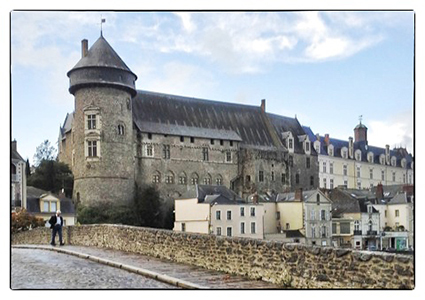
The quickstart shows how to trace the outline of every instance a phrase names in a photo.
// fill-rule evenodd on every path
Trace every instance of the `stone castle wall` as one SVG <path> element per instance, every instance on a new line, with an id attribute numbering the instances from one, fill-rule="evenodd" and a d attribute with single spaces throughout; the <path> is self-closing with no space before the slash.
<path id="1" fill-rule="evenodd" d="M 252 279 L 259 279 L 272 282 L 286 287 L 300 289 L 334 288 L 345 289 L 414 289 L 414 266 L 413 257 L 409 256 L 332 248 L 323 248 L 246 238 L 232 238 L 210 235 L 175 232 L 166 230 L 117 225 L 84 225 L 64 227 L 64 237 L 66 243 L 77 245 L 101 247 L 148 255 L 177 262 L 190 264 L 220 271 L 246 276 Z M 12 236 L 12 244 L 48 244 L 50 235 L 50 230 L 46 228 L 38 228 L 24 232 Z"/>

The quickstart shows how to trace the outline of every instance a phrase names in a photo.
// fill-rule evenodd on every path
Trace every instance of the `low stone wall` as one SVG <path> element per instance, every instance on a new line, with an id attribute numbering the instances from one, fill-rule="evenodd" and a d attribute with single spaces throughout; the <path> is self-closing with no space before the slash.
<path id="1" fill-rule="evenodd" d="M 324 248 L 270 241 L 259 240 L 247 238 L 232 238 L 210 235 L 176 232 L 165 230 L 118 225 L 84 225 L 65 227 L 63 234 L 66 243 L 85 246 L 101 247 L 148 255 L 177 262 L 185 263 L 225 272 L 246 276 L 252 279 L 259 279 L 282 285 L 282 287 L 301 289 L 333 288 L 346 289 L 350 288 L 363 289 L 414 289 L 414 270 L 413 257 L 394 254 L 349 250 L 333 248 Z M 50 230 L 46 228 L 36 228 L 36 229 L 12 235 L 12 244 L 49 244 Z"/>

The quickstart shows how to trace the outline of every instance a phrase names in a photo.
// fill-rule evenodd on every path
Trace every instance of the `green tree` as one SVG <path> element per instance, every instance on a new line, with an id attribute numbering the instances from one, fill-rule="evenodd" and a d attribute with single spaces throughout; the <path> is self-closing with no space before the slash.
<path id="1" fill-rule="evenodd" d="M 39 145 L 36 149 L 36 153 L 35 153 L 33 158 L 34 162 L 34 166 L 39 166 L 43 160 L 55 160 L 56 158 L 56 151 L 55 147 L 51 146 L 49 140 L 45 140 L 44 142 Z"/>
<path id="2" fill-rule="evenodd" d="M 42 160 L 40 164 L 36 167 L 35 171 L 27 180 L 27 185 L 31 186 L 55 193 L 59 193 L 63 189 L 67 197 L 72 197 L 73 183 L 73 176 L 71 171 L 68 166 L 64 163 L 51 160 Z"/>
<path id="3" fill-rule="evenodd" d="M 136 191 L 134 203 L 134 210 L 136 218 L 138 225 L 148 227 L 161 228 L 163 224 L 161 213 L 161 205 L 159 193 L 154 186 L 148 186 L 144 188 L 140 188 L 136 185 Z"/>
<path id="4" fill-rule="evenodd" d="M 29 178 L 31 174 L 30 163 L 29 164 L 29 160 L 27 157 L 26 164 L 26 172 L 25 170 L 26 174 L 26 177 Z"/>

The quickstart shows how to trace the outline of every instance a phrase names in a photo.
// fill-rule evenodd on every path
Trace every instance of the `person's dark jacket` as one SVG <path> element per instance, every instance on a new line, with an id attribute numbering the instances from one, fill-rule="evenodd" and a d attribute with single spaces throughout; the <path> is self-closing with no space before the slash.
<path id="1" fill-rule="evenodd" d="M 57 220 L 57 216 L 56 215 L 52 215 L 54 216 L 51 216 L 50 221 L 49 219 L 50 229 L 54 229 L 53 228 L 56 224 Z M 61 224 L 62 227 L 63 225 L 63 218 L 64 217 L 60 216 Z"/>

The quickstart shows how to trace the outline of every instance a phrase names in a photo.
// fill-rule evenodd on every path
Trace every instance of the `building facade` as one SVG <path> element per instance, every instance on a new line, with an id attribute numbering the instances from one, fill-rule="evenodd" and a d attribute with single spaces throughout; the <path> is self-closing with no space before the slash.
<path id="1" fill-rule="evenodd" d="M 155 185 L 163 197 L 171 199 L 179 197 L 196 184 L 215 185 L 225 185 L 244 197 L 256 192 L 294 190 L 298 188 L 310 189 L 319 186 L 317 155 L 311 145 L 310 139 L 306 134 L 297 119 L 266 113 L 266 101 L 262 100 L 260 106 L 251 106 L 136 90 L 135 83 L 137 77 L 127 66 L 102 35 L 89 50 L 87 40 L 82 40 L 82 58 L 68 73 L 70 80 L 69 92 L 75 96 L 75 111 L 67 115 L 59 134 L 59 160 L 68 164 L 74 175 L 73 197 L 77 202 L 92 203 L 99 201 L 130 201 L 133 197 L 136 186 Z"/>
<path id="2" fill-rule="evenodd" d="M 413 184 L 414 177 L 414 165 L 413 156 L 404 148 L 395 148 L 391 150 L 388 144 L 383 148 L 368 145 L 367 134 L 367 127 L 360 122 L 354 129 L 354 133 L 355 139 L 349 137 L 348 141 L 330 138 L 329 133 L 324 136 L 314 135 L 310 128 L 304 127 L 306 132 L 312 141 L 313 145 L 318 155 L 319 173 L 319 188 L 332 189 L 339 186 L 344 186 L 350 189 L 368 189 L 379 184 L 388 185 L 409 184 Z"/>

